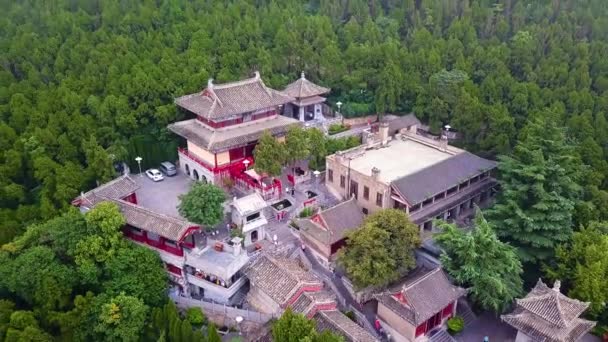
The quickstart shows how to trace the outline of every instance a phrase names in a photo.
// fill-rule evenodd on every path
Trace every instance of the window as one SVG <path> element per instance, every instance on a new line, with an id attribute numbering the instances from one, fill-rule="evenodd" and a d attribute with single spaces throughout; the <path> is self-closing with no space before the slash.
<path id="1" fill-rule="evenodd" d="M 416 211 L 420 209 L 421 208 L 421 204 L 419 203 L 415 205 L 410 207 L 409 212 L 411 213 Z"/>
<path id="2" fill-rule="evenodd" d="M 366 208 L 362 208 L 362 210 L 363 214 L 367 215 L 368 213 L 368 209 Z"/>
<path id="3" fill-rule="evenodd" d="M 329 182 L 333 182 L 333 170 L 329 169 L 327 171 L 328 176 L 328 180 Z"/>
<path id="4" fill-rule="evenodd" d="M 363 191 L 363 196 L 365 200 L 369 200 L 369 188 L 366 186 L 364 186 Z"/>
<path id="5" fill-rule="evenodd" d="M 376 205 L 380 207 L 382 207 L 383 203 L 383 194 L 378 192 L 376 198 Z"/>
<path id="6" fill-rule="evenodd" d="M 345 188 L 345 177 L 346 176 L 342 175 L 340 177 L 340 186 L 341 188 Z"/>
<path id="7" fill-rule="evenodd" d="M 447 195 L 450 195 L 454 193 L 458 190 L 458 186 L 455 186 L 451 188 L 447 191 Z"/>

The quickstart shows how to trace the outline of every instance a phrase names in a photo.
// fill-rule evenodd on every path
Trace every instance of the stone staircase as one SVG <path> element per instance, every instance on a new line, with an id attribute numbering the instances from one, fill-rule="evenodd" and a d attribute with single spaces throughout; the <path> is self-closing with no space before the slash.
<path id="1" fill-rule="evenodd" d="M 458 302 L 457 307 L 457 316 L 459 316 L 463 318 L 464 322 L 464 326 L 467 327 L 468 326 L 477 319 L 476 315 L 473 312 L 468 304 L 465 300 L 460 299 Z"/>
<path id="2" fill-rule="evenodd" d="M 436 331 L 429 339 L 430 342 L 456 342 L 456 341 L 446 330 L 442 329 Z"/>

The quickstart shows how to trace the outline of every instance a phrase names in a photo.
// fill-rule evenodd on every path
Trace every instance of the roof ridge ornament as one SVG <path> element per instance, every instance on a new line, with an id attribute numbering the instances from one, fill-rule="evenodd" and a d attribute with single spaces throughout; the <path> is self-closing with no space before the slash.
<path id="1" fill-rule="evenodd" d="M 301 73 L 301 79 L 307 79 L 305 77 L 305 73 L 303 70 Z"/>

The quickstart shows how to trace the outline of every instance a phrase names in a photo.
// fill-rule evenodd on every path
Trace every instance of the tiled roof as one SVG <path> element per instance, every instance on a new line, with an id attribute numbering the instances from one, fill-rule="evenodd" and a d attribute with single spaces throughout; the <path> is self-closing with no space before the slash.
<path id="1" fill-rule="evenodd" d="M 326 228 L 309 218 L 296 221 L 302 232 L 327 245 L 334 243 L 344 238 L 346 233 L 359 227 L 363 223 L 364 216 L 355 199 L 352 198 L 320 212 L 319 215 L 325 224 Z"/>
<path id="2" fill-rule="evenodd" d="M 251 282 L 251 285 L 256 287 L 283 307 L 291 297 L 302 287 L 307 285 L 322 286 L 322 281 L 311 272 L 307 271 L 300 265 L 298 260 L 276 256 L 271 256 L 268 252 L 261 255 L 246 268 L 244 272 Z"/>
<path id="3" fill-rule="evenodd" d="M 409 114 L 402 116 L 392 116 L 389 118 L 385 117 L 385 119 L 389 125 L 389 135 L 392 135 L 404 128 L 407 128 L 411 126 L 416 125 L 420 126 L 422 124 L 417 117 L 413 114 Z"/>
<path id="4" fill-rule="evenodd" d="M 125 218 L 127 224 L 145 231 L 157 234 L 168 239 L 175 241 L 179 241 L 190 227 L 197 227 L 198 225 L 187 221 L 162 214 L 153 211 L 122 200 L 111 200 L 118 205 L 121 212 Z"/>
<path id="5" fill-rule="evenodd" d="M 311 292 L 305 292 L 299 296 L 297 300 L 292 304 L 290 306 L 294 312 L 301 313 L 307 316 L 311 310 L 317 305 L 330 304 L 335 304 L 335 298 L 330 292 L 321 290 L 323 291 Z"/>
<path id="6" fill-rule="evenodd" d="M 77 197 L 74 201 L 82 201 L 84 205 L 92 206 L 105 199 L 123 199 L 136 191 L 140 187 L 137 183 L 127 175 L 124 175 L 109 182 L 103 184 L 98 187 L 87 192 Z"/>
<path id="7" fill-rule="evenodd" d="M 190 141 L 198 146 L 211 151 L 217 152 L 229 149 L 233 147 L 245 145 L 258 140 L 265 131 L 269 131 L 273 136 L 286 134 L 290 127 L 302 124 L 297 120 L 283 116 L 277 115 L 277 116 L 256 120 L 241 124 L 220 129 L 212 129 L 195 119 L 187 120 L 174 123 L 169 125 L 168 129 Z"/>
<path id="8" fill-rule="evenodd" d="M 420 268 L 411 273 L 400 287 L 395 288 L 376 296 L 378 301 L 407 321 L 416 326 L 425 321 L 465 294 L 467 291 L 462 288 L 452 285 L 444 271 L 439 267 L 430 270 L 425 268 Z M 398 299 L 395 295 L 401 293 L 403 300 Z"/>
<path id="9" fill-rule="evenodd" d="M 301 107 L 315 104 L 322 103 L 326 101 L 326 98 L 319 96 L 314 96 L 310 97 L 304 98 L 294 101 L 292 101 L 293 104 L 298 106 Z"/>
<path id="10" fill-rule="evenodd" d="M 392 187 L 412 205 L 419 203 L 433 196 L 449 189 L 467 179 L 496 167 L 496 162 L 484 159 L 468 152 L 464 151 L 453 156 L 438 163 L 427 167 L 412 174 L 397 179 L 392 182 Z"/>
<path id="11" fill-rule="evenodd" d="M 220 119 L 229 117 L 238 114 L 250 112 L 273 107 L 291 102 L 292 98 L 280 92 L 267 87 L 256 72 L 254 77 L 240 81 L 222 84 L 213 84 L 210 79 L 207 87 L 201 92 L 180 97 L 174 101 L 177 105 L 191 112 L 208 119 Z"/>
<path id="12" fill-rule="evenodd" d="M 502 320 L 535 340 L 551 342 L 575 342 L 595 326 L 595 322 L 585 320 L 578 317 L 588 308 L 588 303 L 569 298 L 560 293 L 559 282 L 551 289 L 539 279 L 535 287 L 525 298 L 516 300 L 517 306 L 513 313 L 501 316 Z"/>
<path id="13" fill-rule="evenodd" d="M 352 342 L 376 342 L 378 340 L 365 330 L 342 313 L 336 310 L 330 310 L 328 311 L 321 311 L 316 313 L 314 317 L 313 317 L 317 324 L 317 330 L 322 331 L 329 330 L 344 337 L 345 341 Z"/>
<path id="14" fill-rule="evenodd" d="M 302 72 L 300 78 L 294 82 L 288 85 L 283 91 L 283 93 L 291 97 L 298 99 L 309 97 L 316 96 L 324 94 L 329 93 L 330 89 L 315 84 L 311 82 L 305 78 L 305 74 Z"/>

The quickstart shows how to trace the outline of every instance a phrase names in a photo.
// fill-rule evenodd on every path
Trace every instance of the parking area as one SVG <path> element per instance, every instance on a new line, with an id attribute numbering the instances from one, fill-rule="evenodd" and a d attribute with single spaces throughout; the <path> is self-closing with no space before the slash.
<path id="1" fill-rule="evenodd" d="M 164 177 L 164 181 L 154 182 L 144 175 L 132 174 L 131 178 L 135 180 L 141 187 L 136 191 L 138 203 L 143 207 L 148 208 L 157 212 L 176 217 L 181 218 L 177 209 L 179 202 L 178 196 L 188 192 L 193 182 L 194 181 L 181 172 L 172 177 Z"/>

